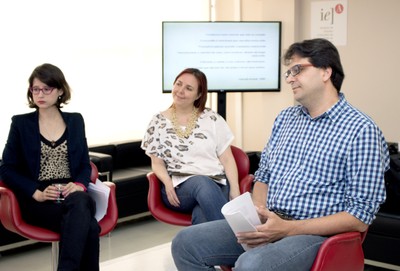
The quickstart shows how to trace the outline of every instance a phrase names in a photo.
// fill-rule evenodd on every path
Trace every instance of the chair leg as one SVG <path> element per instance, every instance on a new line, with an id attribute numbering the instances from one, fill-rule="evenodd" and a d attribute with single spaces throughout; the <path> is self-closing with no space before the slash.
<path id="1" fill-rule="evenodd" d="M 108 249 L 104 250 L 108 252 L 108 259 L 111 259 L 112 257 L 111 240 L 112 242 L 111 236 L 111 232 L 109 232 L 109 233 L 101 237 L 102 240 L 101 245 L 106 245 Z"/>
<path id="2" fill-rule="evenodd" d="M 59 247 L 59 242 L 52 242 L 52 249 L 51 253 L 52 263 L 52 270 L 55 271 L 57 270 L 58 264 Z"/>

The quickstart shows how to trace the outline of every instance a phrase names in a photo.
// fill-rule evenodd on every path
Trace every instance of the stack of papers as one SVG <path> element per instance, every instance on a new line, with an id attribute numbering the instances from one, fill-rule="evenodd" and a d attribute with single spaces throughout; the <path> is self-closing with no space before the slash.
<path id="1" fill-rule="evenodd" d="M 108 205 L 108 201 L 110 192 L 110 188 L 104 184 L 103 184 L 101 180 L 97 179 L 95 184 L 91 182 L 89 183 L 88 190 L 88 194 L 92 197 L 96 204 L 96 212 L 95 217 L 97 221 L 100 221 L 105 215 L 107 211 Z"/>

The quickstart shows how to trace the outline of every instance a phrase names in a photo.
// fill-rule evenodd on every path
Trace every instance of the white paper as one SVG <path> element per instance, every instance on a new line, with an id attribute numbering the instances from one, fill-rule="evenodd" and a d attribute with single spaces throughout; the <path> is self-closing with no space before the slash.
<path id="1" fill-rule="evenodd" d="M 239 232 L 245 232 L 256 231 L 255 226 L 261 224 L 260 220 L 255 207 L 251 198 L 251 193 L 247 192 L 227 203 L 222 207 L 221 211 L 225 218 L 235 234 Z M 242 245 L 245 250 L 250 249 L 246 246 Z"/>
<path id="2" fill-rule="evenodd" d="M 95 184 L 91 182 L 88 187 L 88 194 L 92 197 L 96 204 L 96 212 L 95 217 L 97 221 L 100 221 L 105 215 L 107 211 L 108 205 L 108 201 L 110 192 L 110 188 L 104 184 L 103 184 L 101 180 L 97 179 Z"/>

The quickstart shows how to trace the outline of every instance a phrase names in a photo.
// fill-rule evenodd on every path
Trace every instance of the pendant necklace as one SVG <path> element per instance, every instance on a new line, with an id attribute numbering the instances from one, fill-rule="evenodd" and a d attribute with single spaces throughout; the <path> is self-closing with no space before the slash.
<path id="1" fill-rule="evenodd" d="M 51 146 L 54 147 L 56 146 L 56 140 L 54 140 L 55 136 L 52 136 L 58 133 L 57 132 L 53 134 L 49 133 L 49 131 L 42 122 L 42 124 L 40 126 L 43 133 L 44 131 L 44 136 L 42 132 L 42 135 L 47 141 L 49 141 Z"/>

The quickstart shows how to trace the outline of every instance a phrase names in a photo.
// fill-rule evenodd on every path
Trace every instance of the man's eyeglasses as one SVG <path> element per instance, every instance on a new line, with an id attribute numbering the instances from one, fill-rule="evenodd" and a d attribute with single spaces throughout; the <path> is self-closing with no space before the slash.
<path id="1" fill-rule="evenodd" d="M 284 73 L 285 78 L 286 80 L 289 76 L 290 74 L 293 77 L 297 75 L 301 72 L 304 67 L 312 66 L 314 65 L 310 63 L 308 64 L 298 64 L 293 66 Z"/>
<path id="2" fill-rule="evenodd" d="M 28 90 L 30 90 L 32 94 L 37 95 L 42 91 L 44 95 L 48 95 L 55 89 L 52 87 L 45 87 L 41 88 L 35 87 L 33 87 Z"/>

